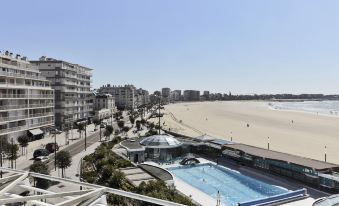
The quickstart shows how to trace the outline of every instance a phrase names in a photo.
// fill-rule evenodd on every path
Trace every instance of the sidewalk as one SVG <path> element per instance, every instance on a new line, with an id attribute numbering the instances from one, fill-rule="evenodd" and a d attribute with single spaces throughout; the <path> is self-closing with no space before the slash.
<path id="1" fill-rule="evenodd" d="M 82 151 L 76 155 L 72 157 L 72 163 L 70 167 L 65 170 L 65 178 L 75 180 L 79 180 L 80 168 L 81 159 L 87 155 L 94 153 L 95 149 L 103 142 L 96 142 L 86 149 L 86 151 Z M 54 168 L 51 172 L 51 175 L 54 176 L 61 177 L 61 170 L 57 168 L 57 171 L 54 170 Z"/>
<path id="2" fill-rule="evenodd" d="M 16 160 L 16 169 L 23 169 L 29 167 L 34 162 L 33 158 L 33 154 L 36 149 L 44 149 L 46 144 L 50 143 L 54 143 L 54 135 L 50 134 L 51 135 L 46 135 L 45 138 L 31 142 L 29 142 L 29 144 L 27 148 L 27 153 L 22 156 L 21 155 L 21 146 L 17 154 L 21 156 Z M 76 143 L 80 140 L 80 135 L 76 128 L 74 129 L 69 132 L 69 143 L 67 146 L 66 141 L 66 137 L 65 132 L 56 135 L 56 141 L 59 146 L 59 150 L 61 150 L 67 147 Z M 86 131 L 88 136 L 94 133 L 95 133 L 94 128 L 94 124 L 90 124 L 89 126 L 88 124 Z M 4 165 L 4 166 L 8 166 L 7 161 L 6 161 Z M 84 138 L 84 130 L 82 133 L 82 138 Z"/>

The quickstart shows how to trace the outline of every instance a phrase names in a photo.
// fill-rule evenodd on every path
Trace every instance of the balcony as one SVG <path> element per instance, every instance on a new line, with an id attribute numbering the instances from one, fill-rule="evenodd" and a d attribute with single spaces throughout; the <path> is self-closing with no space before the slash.
<path id="1" fill-rule="evenodd" d="M 29 114 L 29 118 L 39 117 L 50 116 L 54 116 L 54 112 L 45 112 L 43 113 L 39 113 Z"/>
<path id="2" fill-rule="evenodd" d="M 15 116 L 5 117 L 0 117 L 0 122 L 6 122 L 11 121 L 24 119 L 28 118 L 28 115 L 23 115 L 19 116 Z"/>
<path id="3" fill-rule="evenodd" d="M 25 94 L 0 94 L 0 98 L 8 99 L 12 99 L 12 98 L 14 99 L 19 98 L 24 99 L 29 98 L 29 95 Z"/>
<path id="4" fill-rule="evenodd" d="M 36 98 L 40 98 L 38 99 L 42 98 L 49 99 L 54 99 L 54 94 L 40 94 L 34 95 L 36 94 L 33 94 L 29 95 L 29 98 L 35 99 Z"/>
<path id="5" fill-rule="evenodd" d="M 28 104 L 23 104 L 21 105 L 10 105 L 0 106 L 0 110 L 4 110 L 19 109 L 26 109 L 28 108 Z"/>
<path id="6" fill-rule="evenodd" d="M 14 77 L 18 78 L 31 79 L 38 80 L 47 81 L 47 80 L 44 76 L 38 75 L 32 75 L 20 73 L 14 73 L 10 72 L 0 71 L 0 76 Z"/>

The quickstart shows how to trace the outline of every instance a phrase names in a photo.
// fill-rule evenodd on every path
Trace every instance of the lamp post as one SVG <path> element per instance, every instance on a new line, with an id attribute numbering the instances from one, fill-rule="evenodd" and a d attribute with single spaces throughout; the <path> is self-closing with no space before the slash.
<path id="1" fill-rule="evenodd" d="M 0 136 L 0 167 L 4 166 L 1 164 L 3 164 L 3 160 L 2 147 L 2 139 Z M 0 178 L 2 178 L 2 169 L 0 172 Z"/>
<path id="2" fill-rule="evenodd" d="M 327 150 L 327 146 L 325 146 L 325 154 L 324 159 L 325 157 L 325 162 L 327 162 L 327 152 L 326 154 Z"/>
<path id="3" fill-rule="evenodd" d="M 159 95 L 159 106 L 158 104 L 159 108 L 159 124 L 158 122 L 159 129 L 158 127 L 159 131 L 159 135 L 160 135 L 161 129 L 160 130 L 161 125 L 160 121 L 161 123 L 161 119 L 160 115 L 161 117 L 160 109 L 161 105 L 160 107 L 161 103 L 161 98 Z"/>
<path id="4" fill-rule="evenodd" d="M 101 128 L 102 120 L 100 118 L 100 122 L 99 129 L 100 127 L 99 131 L 100 130 L 99 132 L 100 134 L 99 133 L 100 137 L 99 141 L 101 142 L 102 135 L 101 132 Z"/>
<path id="5" fill-rule="evenodd" d="M 57 148 L 56 144 L 57 146 L 56 139 L 56 130 L 54 133 L 54 160 L 55 172 L 56 170 L 56 146 Z"/>
<path id="6" fill-rule="evenodd" d="M 87 130 L 86 132 L 87 128 L 87 120 L 85 123 L 85 150 L 86 152 L 87 144 Z"/>

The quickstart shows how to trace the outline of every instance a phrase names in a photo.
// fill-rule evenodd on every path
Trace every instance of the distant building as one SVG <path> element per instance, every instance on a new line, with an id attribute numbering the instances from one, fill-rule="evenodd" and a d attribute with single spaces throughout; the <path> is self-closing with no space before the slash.
<path id="1" fill-rule="evenodd" d="M 94 103 L 95 117 L 99 119 L 103 119 L 111 117 L 116 111 L 115 101 L 113 96 L 110 94 L 95 94 L 94 99 Z"/>
<path id="2" fill-rule="evenodd" d="M 141 106 L 146 105 L 150 103 L 150 96 L 148 91 L 141 88 L 137 90 L 137 98 L 138 106 Z"/>
<path id="3" fill-rule="evenodd" d="M 162 97 L 162 101 L 166 103 L 170 102 L 170 98 L 171 90 L 170 88 L 162 88 L 162 93 L 161 91 Z"/>
<path id="4" fill-rule="evenodd" d="M 43 56 L 38 61 L 30 61 L 33 65 L 37 66 L 41 73 L 50 81 L 55 92 L 55 125 L 60 129 L 71 128 L 75 122 L 82 121 L 89 119 L 93 109 L 93 104 L 91 98 L 91 79 L 92 75 L 91 73 L 92 69 L 72 63 Z"/>
<path id="5" fill-rule="evenodd" d="M 150 98 L 149 93 L 148 91 L 140 88 L 141 89 L 136 89 L 136 87 L 132 85 L 116 86 L 112 86 L 109 84 L 102 86 L 98 91 L 99 93 L 103 93 L 110 94 L 114 97 L 117 108 L 121 110 L 133 110 L 140 106 L 147 104 L 150 102 Z"/>
<path id="6" fill-rule="evenodd" d="M 209 91 L 205 91 L 204 90 L 203 95 L 204 100 L 209 100 L 210 94 L 210 92 Z"/>
<path id="7" fill-rule="evenodd" d="M 176 91 L 172 91 L 170 95 L 170 101 L 172 102 L 176 102 L 181 100 L 181 94 L 180 96 L 181 91 L 179 94 L 178 90 L 174 90 Z"/>
<path id="8" fill-rule="evenodd" d="M 185 90 L 183 94 L 184 101 L 200 101 L 200 91 L 194 90 Z"/>
<path id="9" fill-rule="evenodd" d="M 42 76 L 37 67 L 33 66 L 25 57 L 20 58 L 20 55 L 12 56 L 14 55 L 7 51 L 4 53 L 0 53 L 0 138 L 8 140 L 12 138 L 16 141 L 17 137 L 24 135 L 28 135 L 31 139 L 42 138 L 45 128 L 50 127 L 54 125 L 54 92 L 49 81 L 44 77 Z"/>
<path id="10" fill-rule="evenodd" d="M 132 85 L 116 86 L 111 86 L 110 83 L 99 88 L 98 92 L 101 93 L 111 94 L 114 97 L 117 108 L 121 110 L 132 110 L 136 108 L 137 104 L 136 87 Z"/>

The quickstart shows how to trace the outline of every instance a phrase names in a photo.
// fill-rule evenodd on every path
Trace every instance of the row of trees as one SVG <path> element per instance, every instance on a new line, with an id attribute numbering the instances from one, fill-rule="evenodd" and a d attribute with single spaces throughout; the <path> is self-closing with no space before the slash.
<path id="1" fill-rule="evenodd" d="M 65 177 L 65 172 L 66 168 L 70 167 L 72 163 L 72 159 L 70 153 L 67 151 L 61 151 L 57 153 L 56 158 L 56 163 L 57 167 L 61 169 L 62 173 L 62 177 Z M 38 173 L 48 175 L 50 174 L 49 168 L 47 164 L 43 162 L 35 162 L 29 167 L 30 172 Z M 34 178 L 34 186 L 41 189 L 47 189 L 51 184 L 52 183 L 48 180 L 41 178 Z"/>

